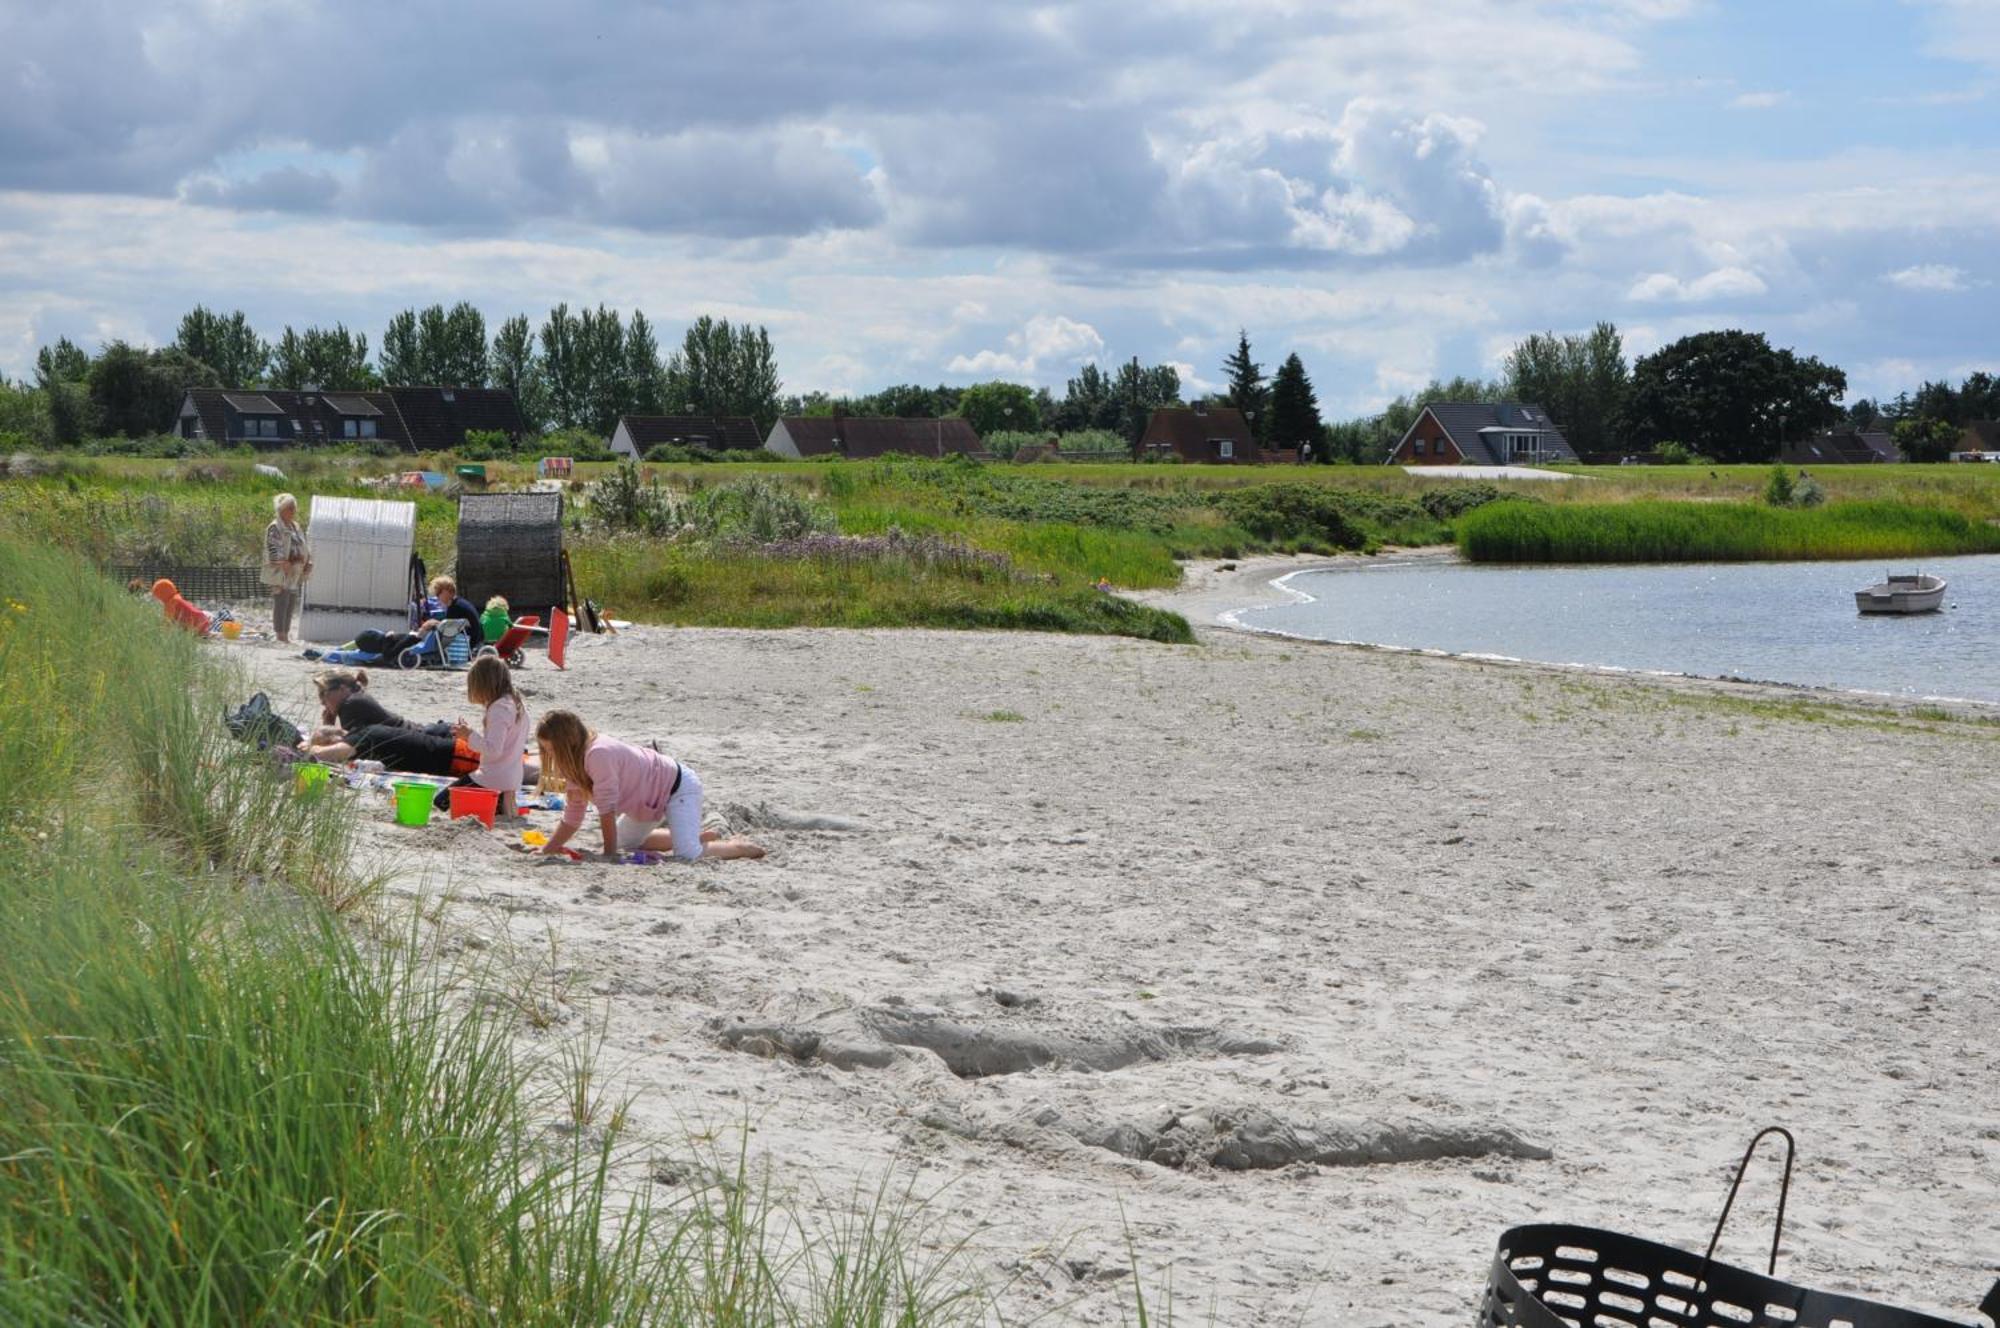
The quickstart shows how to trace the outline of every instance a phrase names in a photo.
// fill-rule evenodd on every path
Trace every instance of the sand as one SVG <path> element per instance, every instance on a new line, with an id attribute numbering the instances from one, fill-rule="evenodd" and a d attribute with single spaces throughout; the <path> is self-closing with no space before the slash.
<path id="1" fill-rule="evenodd" d="M 407 831 L 371 803 L 368 842 L 394 869 L 394 895 L 450 891 L 441 925 L 488 953 L 519 957 L 530 1045 L 600 1033 L 610 1095 L 631 1095 L 632 1173 L 675 1177 L 749 1121 L 753 1163 L 807 1207 L 837 1208 L 890 1173 L 912 1179 L 1012 1320 L 1063 1306 L 1056 1323 L 1130 1320 L 1129 1247 L 1154 1298 L 1169 1279 L 1185 1322 L 1399 1325 L 1467 1324 L 1502 1229 L 1544 1219 L 1604 1226 L 1700 1249 L 1744 1143 L 1763 1124 L 1787 1124 L 1802 1143 L 1781 1275 L 1969 1319 L 2000 1251 L 2000 725 L 1736 685 L 1612 676 L 1287 642 L 1204 628 L 1196 646 L 1036 635 L 647 629 L 575 641 L 568 673 L 535 656 L 518 677 L 532 710 L 567 704 L 619 737 L 658 740 L 701 772 L 714 805 L 773 850 L 766 862 L 642 867 L 528 861 L 468 823 Z M 458 676 L 379 674 L 377 695 L 415 718 L 469 715 Z M 1767 1248 L 1776 1169 L 1753 1172 L 1723 1253 L 1750 1264 Z M 1201 623 L 1271 577 L 1262 559 L 1248 570 L 1197 569 L 1179 602 Z M 282 710 L 304 717 L 310 664 L 268 646 L 236 646 Z"/>

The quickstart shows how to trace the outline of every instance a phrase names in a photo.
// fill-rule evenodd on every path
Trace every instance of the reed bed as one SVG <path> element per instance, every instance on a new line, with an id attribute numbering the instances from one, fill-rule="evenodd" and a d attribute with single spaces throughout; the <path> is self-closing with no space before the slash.
<path id="1" fill-rule="evenodd" d="M 1606 504 L 1494 504 L 1466 514 L 1457 523 L 1458 546 L 1470 561 L 1525 563 L 1618 563 L 1807 560 L 1859 560 L 2000 552 L 2000 527 L 1951 510 L 1890 502 L 1849 502 L 1812 509 L 1786 509 L 1746 503 L 1647 501 Z"/>

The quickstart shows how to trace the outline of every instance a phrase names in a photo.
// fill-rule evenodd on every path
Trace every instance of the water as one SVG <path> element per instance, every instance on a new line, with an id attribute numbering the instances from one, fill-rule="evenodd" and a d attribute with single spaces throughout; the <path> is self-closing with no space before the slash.
<path id="1" fill-rule="evenodd" d="M 2000 554 L 1883 564 L 1839 562 L 1552 567 L 1476 566 L 1446 559 L 1383 563 L 1294 574 L 1284 584 L 1309 600 L 1234 614 L 1240 626 L 1310 638 L 1630 669 L 1745 678 L 1891 694 L 2000 702 Z M 1949 581 L 1943 613 L 1907 616 L 1858 614 L 1851 593 L 1890 571 L 1919 569 Z"/>

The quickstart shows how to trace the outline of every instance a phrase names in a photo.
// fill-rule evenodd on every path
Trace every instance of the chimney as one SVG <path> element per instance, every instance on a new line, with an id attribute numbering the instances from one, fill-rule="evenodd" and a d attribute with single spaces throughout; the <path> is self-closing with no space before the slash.
<path id="1" fill-rule="evenodd" d="M 1205 416 L 1207 412 L 1207 403 L 1205 399 L 1197 399 L 1193 404 L 1193 413 L 1198 416 Z"/>

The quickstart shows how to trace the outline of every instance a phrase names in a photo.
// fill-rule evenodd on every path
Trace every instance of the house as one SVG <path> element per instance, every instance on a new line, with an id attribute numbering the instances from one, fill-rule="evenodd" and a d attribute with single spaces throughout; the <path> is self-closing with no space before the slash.
<path id="1" fill-rule="evenodd" d="M 654 446 L 670 445 L 711 450 L 754 450 L 762 445 L 762 435 L 751 418 L 683 415 L 661 416 L 626 415 L 620 418 L 611 437 L 610 451 L 639 460 Z"/>
<path id="2" fill-rule="evenodd" d="M 1478 403 L 1433 402 L 1425 406 L 1387 459 L 1388 464 L 1415 465 L 1529 465 L 1578 460 L 1557 425 L 1538 404 L 1510 402 Z"/>
<path id="3" fill-rule="evenodd" d="M 411 451 L 448 451 L 461 447 L 468 432 L 493 431 L 517 440 L 524 430 L 513 394 L 505 389 L 429 387 L 398 387 L 375 391 L 260 390 L 191 389 L 185 394 L 175 427 L 180 437 L 273 450 L 378 440 Z"/>
<path id="4" fill-rule="evenodd" d="M 1263 458 L 1246 419 L 1237 408 L 1197 402 L 1193 407 L 1165 407 L 1153 409 L 1135 456 L 1139 458 L 1174 456 L 1191 463 L 1256 464 Z"/>
<path id="5" fill-rule="evenodd" d="M 1875 464 L 1901 461 L 1900 453 L 1887 431 L 1868 431 L 1844 429 L 1829 431 L 1809 439 L 1786 441 L 1781 448 L 1780 459 L 1784 464 L 1799 465 L 1828 464 Z"/>
<path id="6" fill-rule="evenodd" d="M 1970 421 L 1965 427 L 1950 457 L 1954 461 L 2000 461 L 2000 420 Z"/>
<path id="7" fill-rule="evenodd" d="M 929 457 L 981 454 L 982 446 L 978 435 L 964 418 L 826 417 L 788 417 L 779 419 L 764 442 L 765 449 L 779 456 L 794 459 L 833 456 L 864 460 L 893 453 Z"/>

